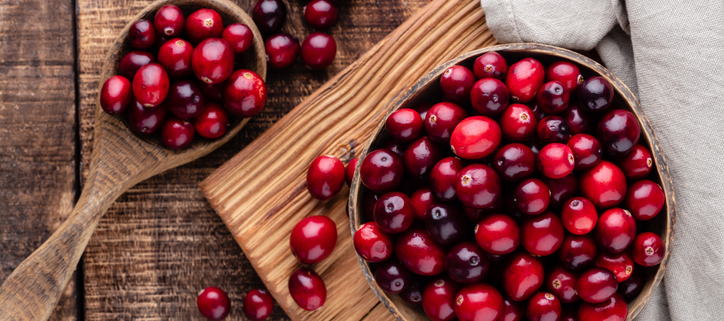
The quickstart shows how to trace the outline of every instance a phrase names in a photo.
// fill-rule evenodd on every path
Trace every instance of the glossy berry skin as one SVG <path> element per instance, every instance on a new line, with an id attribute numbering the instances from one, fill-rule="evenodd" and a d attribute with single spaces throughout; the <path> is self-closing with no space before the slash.
<path id="1" fill-rule="evenodd" d="M 226 41 L 220 38 L 209 38 L 201 42 L 194 50 L 192 58 L 192 64 L 194 73 L 199 79 L 208 84 L 214 84 L 223 82 L 232 74 L 234 66 L 234 55 L 233 51 Z"/>
<path id="2" fill-rule="evenodd" d="M 527 317 L 529 321 L 557 321 L 560 319 L 561 311 L 561 304 L 558 298 L 553 294 L 546 292 L 542 292 L 533 296 L 528 303 L 526 313 Z"/>
<path id="3" fill-rule="evenodd" d="M 266 85 L 259 75 L 249 70 L 240 69 L 231 74 L 223 89 L 223 95 L 224 105 L 229 112 L 237 117 L 246 118 L 251 117 L 259 113 L 263 108 L 265 104 L 267 96 L 267 89 Z"/>
<path id="4" fill-rule="evenodd" d="M 389 235 L 380 229 L 378 225 L 374 222 L 368 222 L 359 227 L 353 237 L 353 243 L 357 254 L 367 261 L 372 263 L 381 262 L 389 258 L 393 252 L 393 246 L 392 241 Z"/>
<path id="5" fill-rule="evenodd" d="M 312 197 L 321 200 L 328 200 L 335 196 L 340 192 L 344 185 L 346 175 L 344 166 L 340 160 L 334 156 L 322 155 L 314 159 L 310 165 L 307 174 L 307 188 Z"/>
<path id="6" fill-rule="evenodd" d="M 273 298 L 267 291 L 259 289 L 253 289 L 246 294 L 243 301 L 243 306 L 242 310 L 245 317 L 253 321 L 262 321 L 267 319 L 271 315 L 273 308 Z"/>
<path id="7" fill-rule="evenodd" d="M 609 112 L 601 119 L 597 128 L 596 135 L 600 141 L 606 153 L 612 157 L 616 158 L 624 156 L 633 150 L 634 146 L 638 143 L 640 136 L 640 126 L 635 116 L 630 112 L 625 110 L 617 109 Z"/>
<path id="8" fill-rule="evenodd" d="M 508 91 L 504 83 L 497 79 L 493 78 L 484 78 L 475 82 L 470 93 L 470 100 L 473 108 L 482 115 L 491 117 L 502 114 L 505 109 L 508 105 Z"/>
<path id="9" fill-rule="evenodd" d="M 586 134 L 575 134 L 568 140 L 567 144 L 573 153 L 574 154 L 575 162 L 574 170 L 586 170 L 596 165 L 602 159 L 603 153 L 602 147 L 599 141 L 593 136 Z"/>
<path id="10" fill-rule="evenodd" d="M 448 321 L 455 320 L 456 316 L 454 312 L 454 308 L 456 299 L 456 294 L 461 286 L 447 276 L 443 276 L 432 280 L 425 287 L 423 291 L 422 302 L 422 306 L 425 313 L 432 321 Z"/>
<path id="11" fill-rule="evenodd" d="M 598 251 L 594 239 L 590 234 L 580 235 L 568 234 L 565 237 L 558 252 L 558 258 L 565 267 L 575 270 L 580 270 L 589 266 L 593 263 Z"/>
<path id="12" fill-rule="evenodd" d="M 183 80 L 175 82 L 171 85 L 166 100 L 164 104 L 172 114 L 182 119 L 191 119 L 200 115 L 206 107 L 205 100 L 200 88 L 196 84 L 195 82 L 188 80 Z"/>
<path id="13" fill-rule="evenodd" d="M 489 284 L 480 283 L 467 285 L 460 289 L 456 296 L 454 310 L 456 315 L 460 321 L 497 321 L 503 313 L 504 307 L 503 298 L 499 291 Z"/>
<path id="14" fill-rule="evenodd" d="M 538 122 L 536 131 L 538 140 L 541 144 L 546 145 L 553 143 L 561 143 L 565 144 L 570 139 L 568 125 L 562 117 L 555 115 L 544 117 L 540 122 Z"/>
<path id="15" fill-rule="evenodd" d="M 580 307 L 578 313 L 578 321 L 598 321 L 602 320 L 611 321 L 624 321 L 627 319 L 628 311 L 628 306 L 621 296 L 619 294 L 615 294 L 610 298 L 602 303 L 593 304 L 584 302 Z"/>
<path id="16" fill-rule="evenodd" d="M 578 194 L 578 180 L 575 174 L 572 173 L 562 178 L 554 179 L 543 177 L 541 178 L 550 189 L 551 193 L 550 208 L 560 208 L 563 206 L 564 202 Z"/>
<path id="17" fill-rule="evenodd" d="M 629 211 L 619 208 L 612 208 L 607 210 L 601 215 L 594 231 L 594 235 L 598 246 L 609 253 L 615 254 L 624 251 L 632 242 L 636 234 L 636 223 Z"/>
<path id="18" fill-rule="evenodd" d="M 396 140 L 402 142 L 410 142 L 416 139 L 422 133 L 423 127 L 423 121 L 418 112 L 412 109 L 402 108 L 390 114 L 387 118 L 385 123 L 385 127 L 388 133 Z"/>
<path id="19" fill-rule="evenodd" d="M 498 124 L 492 119 L 485 116 L 472 116 L 463 120 L 455 127 L 450 138 L 450 145 L 453 152 L 458 156 L 464 159 L 480 159 L 489 155 L 497 148 L 500 143 L 502 136 L 501 130 Z"/>
<path id="20" fill-rule="evenodd" d="M 422 294 L 427 282 L 426 280 L 418 277 L 412 277 L 406 289 L 399 293 L 400 298 L 401 298 L 406 302 L 413 305 L 417 305 L 421 304 L 422 300 Z"/>
<path id="21" fill-rule="evenodd" d="M 520 243 L 520 229 L 517 223 L 509 216 L 501 214 L 491 214 L 482 218 L 475 227 L 475 239 L 477 243 L 482 249 L 488 253 L 496 255 L 501 255 L 511 253 L 517 248 Z"/>
<path id="22" fill-rule="evenodd" d="M 112 76 L 105 81 L 101 89 L 100 96 L 100 105 L 105 112 L 111 115 L 116 115 L 125 111 L 133 99 L 132 86 L 128 79 L 122 76 Z"/>
<path id="23" fill-rule="evenodd" d="M 345 168 L 345 180 L 347 184 L 351 186 L 354 175 L 355 170 L 359 159 L 358 158 L 354 158 L 349 161 Z"/>
<path id="24" fill-rule="evenodd" d="M 525 311 L 526 307 L 523 302 L 519 302 L 513 301 L 505 297 L 503 301 L 504 305 L 503 313 L 499 320 L 502 321 L 523 321 L 525 318 Z"/>
<path id="25" fill-rule="evenodd" d="M 430 207 L 439 201 L 434 195 L 430 188 L 423 187 L 423 188 L 416 190 L 410 197 L 412 203 L 415 210 L 415 218 L 421 221 L 424 221 L 425 215 Z"/>
<path id="26" fill-rule="evenodd" d="M 156 57 L 147 52 L 141 51 L 131 51 L 124 56 L 121 60 L 119 64 L 119 74 L 124 77 L 131 81 L 134 79 L 135 75 L 140 68 L 146 65 L 151 63 L 156 62 Z"/>
<path id="27" fill-rule="evenodd" d="M 202 316 L 210 320 L 222 320 L 230 313 L 230 301 L 226 293 L 218 287 L 207 287 L 198 294 L 197 301 L 197 306 Z"/>
<path id="28" fill-rule="evenodd" d="M 303 8 L 303 14 L 306 21 L 313 27 L 319 29 L 328 29 L 337 23 L 338 19 L 338 12 L 336 6 L 328 0 L 312 0 Z"/>
<path id="29" fill-rule="evenodd" d="M 365 186 L 374 193 L 383 193 L 394 190 L 399 186 L 403 175 L 403 167 L 402 160 L 394 153 L 385 149 L 378 149 L 368 154 L 362 161 L 360 168 L 360 178 Z"/>
<path id="30" fill-rule="evenodd" d="M 384 291 L 391 294 L 396 294 L 402 292 L 408 285 L 413 277 L 411 273 L 396 259 L 390 259 L 381 263 L 377 268 L 374 275 L 375 281 L 380 287 Z"/>
<path id="31" fill-rule="evenodd" d="M 490 267 L 490 263 L 488 258 L 484 251 L 473 242 L 462 242 L 450 249 L 446 255 L 445 264 L 446 271 L 451 278 L 457 282 L 464 284 L 468 284 L 477 282 L 483 279 L 486 275 Z"/>
<path id="32" fill-rule="evenodd" d="M 576 292 L 576 282 L 579 275 L 573 271 L 561 266 L 555 266 L 546 273 L 545 285 L 545 289 L 556 296 L 562 303 L 570 304 L 579 301 L 580 299 Z"/>
<path id="33" fill-rule="evenodd" d="M 382 148 L 386 149 L 392 152 L 401 158 L 404 156 L 404 153 L 407 148 L 408 144 L 406 143 L 399 142 L 395 140 L 388 140 L 383 144 Z"/>
<path id="34" fill-rule="evenodd" d="M 197 117 L 193 119 L 193 122 L 196 132 L 203 137 L 210 139 L 214 139 L 223 136 L 226 132 L 228 128 L 228 119 L 225 110 L 219 105 L 210 101 L 201 113 Z"/>
<path id="35" fill-rule="evenodd" d="M 295 61 L 301 50 L 301 48 L 298 40 L 289 34 L 283 33 L 279 33 L 268 38 L 265 42 L 265 47 L 267 56 L 267 60 L 270 65 L 275 68 L 283 68 L 289 66 Z M 260 0 L 265 1 L 267 0 Z"/>
<path id="36" fill-rule="evenodd" d="M 498 52 L 488 52 L 475 59 L 473 67 L 473 72 L 477 79 L 488 78 L 495 78 L 499 80 L 504 80 L 507 72 L 508 67 L 504 58 Z"/>
<path id="37" fill-rule="evenodd" d="M 514 197 L 515 197 L 518 210 L 528 215 L 536 215 L 542 213 L 547 209 L 550 201 L 550 190 L 544 182 L 538 179 L 530 178 L 518 184 L 514 191 Z"/>
<path id="38" fill-rule="evenodd" d="M 323 280 L 317 273 L 310 269 L 302 267 L 293 272 L 290 276 L 288 284 L 290 295 L 300 308 L 309 311 L 313 311 L 318 309 L 323 306 L 326 300 L 327 291 Z"/>
<path id="39" fill-rule="evenodd" d="M 603 160 L 590 169 L 580 174 L 579 179 L 579 184 L 581 191 L 581 195 L 588 199 L 598 208 L 602 209 L 614 207 L 621 203 L 624 199 L 627 189 L 626 180 L 622 171 L 614 164 L 605 160 Z"/>
<path id="40" fill-rule="evenodd" d="M 573 171 L 575 163 L 575 159 L 571 150 L 567 145 L 559 143 L 551 143 L 542 148 L 538 155 L 538 166 L 542 173 L 548 178 L 557 179 L 567 176 Z"/>
<path id="41" fill-rule="evenodd" d="M 192 57 L 194 50 L 193 46 L 189 42 L 179 38 L 175 38 L 161 45 L 158 54 L 158 62 L 167 72 L 170 78 L 182 78 L 191 75 L 193 71 L 191 65 L 192 61 Z"/>
<path id="42" fill-rule="evenodd" d="M 177 118 L 174 117 L 166 120 L 161 129 L 161 140 L 167 148 L 174 150 L 181 150 L 191 145 L 194 134 L 194 127 L 190 121 Z"/>
<path id="43" fill-rule="evenodd" d="M 510 93 L 511 97 L 514 102 L 518 102 L 525 103 L 530 101 L 535 97 L 538 90 L 541 86 L 543 84 L 545 73 L 543 65 L 537 60 L 532 58 L 525 58 L 511 66 L 507 73 L 505 83 Z"/>
<path id="44" fill-rule="evenodd" d="M 583 110 L 577 102 L 570 102 L 568 107 L 560 115 L 565 119 L 569 126 L 569 133 L 572 135 L 583 133 L 592 133 L 594 124 L 587 112 Z"/>
<path id="45" fill-rule="evenodd" d="M 542 285 L 544 281 L 544 269 L 538 258 L 534 257 L 525 252 L 521 252 L 514 255 L 506 267 L 503 274 L 503 288 L 512 301 L 525 301 L 535 294 Z"/>
<path id="46" fill-rule="evenodd" d="M 286 18 L 287 8 L 283 1 L 279 0 L 258 0 L 252 11 L 252 18 L 259 29 L 262 33 L 269 34 L 278 31 L 284 23 Z"/>
<path id="47" fill-rule="evenodd" d="M 515 142 L 524 142 L 530 139 L 536 132 L 538 122 L 531 109 L 525 105 L 516 103 L 508 106 L 500 117 L 499 121 L 503 137 L 508 140 Z"/>
<path id="48" fill-rule="evenodd" d="M 154 107 L 162 103 L 168 94 L 169 86 L 169 79 L 167 74 L 163 67 L 156 63 L 151 63 L 140 68 L 139 69 L 133 79 L 133 92 L 136 99 L 140 103 L 145 107 Z"/>
<path id="49" fill-rule="evenodd" d="M 475 82 L 475 78 L 472 72 L 467 67 L 456 65 L 450 67 L 443 72 L 440 79 L 440 86 L 442 90 L 444 98 L 455 103 L 464 103 L 469 100 L 471 91 Z"/>
<path id="50" fill-rule="evenodd" d="M 456 192 L 459 200 L 466 206 L 476 208 L 484 208 L 492 205 L 501 197 L 502 191 L 500 180 L 498 176 L 492 168 L 486 165 L 478 164 L 471 164 L 461 170 L 457 177 Z"/>
<path id="51" fill-rule="evenodd" d="M 428 112 L 424 124 L 426 134 L 435 142 L 443 144 L 448 144 L 452 133 L 456 126 L 464 119 L 468 116 L 467 112 L 461 107 L 453 103 L 443 102 L 434 105 Z"/>
<path id="52" fill-rule="evenodd" d="M 657 235 L 651 232 L 643 232 L 636 236 L 631 247 L 631 252 L 633 260 L 638 264 L 647 267 L 658 265 L 663 260 L 665 253 L 665 246 L 661 238 Z"/>
<path id="53" fill-rule="evenodd" d="M 451 204 L 439 203 L 430 207 L 427 212 L 425 218 L 425 226 L 431 237 L 437 242 L 444 245 L 452 245 L 460 242 L 464 239 L 467 223 L 466 219 L 461 209 Z"/>
<path id="54" fill-rule="evenodd" d="M 596 209 L 592 202 L 583 197 L 574 197 L 565 202 L 561 211 L 561 219 L 564 226 L 568 231 L 574 234 L 579 235 L 587 234 L 593 230 L 598 220 L 598 214 Z"/>
<path id="55" fill-rule="evenodd" d="M 642 291 L 646 282 L 646 278 L 644 272 L 639 269 L 635 269 L 628 279 L 622 282 L 620 282 L 617 291 L 626 301 L 630 301 L 637 297 Z"/>
<path id="56" fill-rule="evenodd" d="M 186 36 L 192 44 L 197 44 L 206 39 L 211 38 L 220 38 L 224 28 L 221 16 L 215 10 L 203 8 L 196 11 L 187 17 L 186 22 Z"/>
<path id="57" fill-rule="evenodd" d="M 403 158 L 406 172 L 414 178 L 424 180 L 428 178 L 435 164 L 441 160 L 444 156 L 444 152 L 440 146 L 432 141 L 429 137 L 423 136 L 411 143 L 404 151 Z"/>
<path id="58" fill-rule="evenodd" d="M 571 93 L 575 92 L 580 84 L 583 83 L 584 79 L 580 72 L 579 68 L 573 63 L 566 61 L 559 61 L 553 63 L 547 68 L 546 79 L 550 81 L 559 81 L 563 86 L 566 89 Z"/>
<path id="59" fill-rule="evenodd" d="M 601 113 L 609 109 L 613 103 L 614 90 L 611 84 L 604 78 L 599 76 L 595 76 L 587 79 L 579 85 L 577 92 L 577 97 L 581 107 L 589 112 L 596 113 Z"/>
<path id="60" fill-rule="evenodd" d="M 301 262 L 305 264 L 312 264 L 320 262 L 331 254 L 335 247 L 337 242 L 337 231 L 336 224 L 329 217 L 317 215 L 305 218 L 295 225 L 290 236 L 290 244 L 291 250 L 295 257 Z"/>
<path id="61" fill-rule="evenodd" d="M 134 22 L 130 27 L 128 31 L 128 36 L 129 42 L 132 47 L 136 49 L 145 49 L 149 48 L 153 46 L 156 40 L 156 35 L 155 30 L 153 24 L 149 21 L 145 19 L 141 19 Z"/>
<path id="62" fill-rule="evenodd" d="M 659 185 L 650 180 L 641 180 L 630 185 L 627 190 L 626 197 L 624 200 L 623 206 L 628 209 L 637 221 L 644 221 L 649 220 L 657 216 L 662 209 L 665 203 L 665 196 L 663 191 Z"/>
<path id="63" fill-rule="evenodd" d="M 313 70 L 318 70 L 323 69 L 331 65 L 335 59 L 337 48 L 334 38 L 330 35 L 320 32 L 315 32 L 306 37 L 301 46 L 301 56 L 306 66 Z"/>
<path id="64" fill-rule="evenodd" d="M 618 283 L 613 273 L 605 268 L 595 267 L 582 273 L 578 279 L 576 285 L 576 291 L 582 300 L 589 303 L 600 303 L 607 300 L 616 293 Z"/>
<path id="65" fill-rule="evenodd" d="M 411 228 L 403 233 L 397 238 L 394 251 L 400 261 L 411 271 L 416 274 L 426 276 L 430 276 L 438 274 L 444 271 L 445 249 L 433 239 L 426 230 L 415 228 Z"/>
<path id="66" fill-rule="evenodd" d="M 430 174 L 430 189 L 436 199 L 443 201 L 452 201 L 457 198 L 456 191 L 455 191 L 458 173 L 464 168 L 464 163 L 460 158 L 454 157 L 446 157 L 439 161 L 433 168 Z"/>
<path id="67" fill-rule="evenodd" d="M 544 83 L 537 93 L 537 102 L 542 111 L 548 114 L 558 114 L 565 110 L 569 102 L 569 92 L 561 82 L 555 80 Z"/>
<path id="68" fill-rule="evenodd" d="M 598 254 L 595 260 L 596 266 L 604 268 L 610 271 L 615 275 L 616 279 L 619 283 L 627 280 L 633 272 L 634 268 L 634 262 L 628 254 L 624 252 L 617 254 L 610 254 L 603 252 Z"/>
<path id="69" fill-rule="evenodd" d="M 503 180 L 515 182 L 529 177 L 534 173 L 536 168 L 535 161 L 536 157 L 528 146 L 518 143 L 511 143 L 500 148 L 495 154 L 493 162 L 493 166 L 496 171 Z"/>
<path id="70" fill-rule="evenodd" d="M 171 4 L 167 4 L 160 8 L 156 13 L 154 17 L 154 26 L 157 33 L 166 37 L 179 37 L 184 29 L 185 23 L 185 18 L 183 13 L 179 7 Z"/>
<path id="71" fill-rule="evenodd" d="M 388 192 L 380 197 L 376 203 L 374 211 L 374 219 L 375 221 L 382 231 L 393 234 L 402 232 L 406 230 L 412 225 L 415 215 L 415 210 L 410 199 L 406 195 L 399 192 Z"/>
<path id="72" fill-rule="evenodd" d="M 616 163 L 629 181 L 634 181 L 642 179 L 648 176 L 653 166 L 653 159 L 649 150 L 645 147 L 641 145 L 635 145 L 632 151 L 625 156 Z"/>
<path id="73" fill-rule="evenodd" d="M 223 31 L 222 34 L 222 38 L 231 46 L 232 50 L 236 53 L 242 53 L 252 46 L 253 42 L 253 34 L 250 28 L 246 24 L 238 23 L 228 25 Z"/>
<path id="74" fill-rule="evenodd" d="M 133 131 L 140 134 L 150 134 L 154 133 L 160 129 L 166 117 L 167 113 L 166 107 L 163 104 L 153 108 L 147 108 L 134 99 L 131 103 L 128 109 L 127 118 L 128 127 Z"/>
<path id="75" fill-rule="evenodd" d="M 550 211 L 545 212 L 545 213 L 528 218 L 521 224 L 521 245 L 530 253 L 539 256 L 545 256 L 553 254 L 562 244 L 564 236 L 564 228 L 558 216 Z"/>

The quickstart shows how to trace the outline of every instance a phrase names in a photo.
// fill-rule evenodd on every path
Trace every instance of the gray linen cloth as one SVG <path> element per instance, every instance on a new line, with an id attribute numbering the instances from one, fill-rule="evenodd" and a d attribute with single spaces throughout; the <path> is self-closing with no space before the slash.
<path id="1" fill-rule="evenodd" d="M 646 320 L 724 320 L 724 159 L 724 56 L 724 1 L 696 0 L 619 0 L 481 0 L 488 26 L 500 42 L 536 42 L 581 50 L 596 49 L 607 67 L 627 84 L 637 96 L 659 139 L 666 157 L 673 180 L 677 207 L 676 230 L 673 251 L 663 283 L 637 319 Z"/>

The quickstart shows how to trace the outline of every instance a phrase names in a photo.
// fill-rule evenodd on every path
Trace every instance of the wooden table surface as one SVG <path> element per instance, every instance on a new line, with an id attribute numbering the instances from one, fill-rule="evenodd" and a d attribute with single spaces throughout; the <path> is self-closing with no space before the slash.
<path id="1" fill-rule="evenodd" d="M 201 195 L 198 183 L 264 131 L 328 79 L 360 56 L 417 10 L 426 4 L 428 0 L 338 0 L 341 22 L 330 31 L 337 41 L 338 51 L 334 64 L 325 71 L 307 71 L 300 60 L 285 70 L 270 69 L 267 81 L 269 96 L 265 109 L 228 143 L 208 156 L 140 183 L 118 199 L 101 221 L 90 242 L 74 277 L 50 320 L 201 320 L 195 302 L 197 292 L 208 286 L 221 286 L 231 297 L 233 310 L 228 320 L 243 320 L 240 308 L 244 292 L 264 286 L 224 225 Z M 151 1 L 143 0 L 0 0 L 0 282 L 56 229 L 70 212 L 79 194 L 91 154 L 95 105 L 101 64 L 108 48 L 128 20 Z M 301 39 L 313 30 L 303 22 L 301 11 L 306 1 L 285 0 L 289 10 L 283 30 Z M 255 0 L 233 0 L 248 12 Z M 272 320 L 288 319 L 277 305 Z"/>

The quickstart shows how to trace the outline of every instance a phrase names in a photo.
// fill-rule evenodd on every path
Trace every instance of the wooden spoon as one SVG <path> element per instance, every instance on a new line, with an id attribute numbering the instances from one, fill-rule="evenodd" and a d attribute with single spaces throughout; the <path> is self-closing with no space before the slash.
<path id="1" fill-rule="evenodd" d="M 182 151 L 173 151 L 164 147 L 158 139 L 144 138 L 132 133 L 120 118 L 105 114 L 97 101 L 94 145 L 89 174 L 77 204 L 68 218 L 48 240 L 18 266 L 0 287 L 0 320 L 47 320 L 71 277 L 90 238 L 100 219 L 114 201 L 129 188 L 154 175 L 189 162 L 209 153 L 228 141 L 247 123 L 248 119 L 236 120 L 223 137 L 212 141 L 199 139 L 190 147 Z M 155 12 L 165 4 L 174 4 L 180 7 L 186 16 L 200 8 L 214 8 L 222 17 L 225 25 L 237 22 L 246 24 L 252 29 L 254 36 L 254 45 L 242 55 L 241 68 L 252 70 L 265 79 L 266 75 L 266 61 L 263 40 L 251 17 L 236 5 L 226 0 L 160 0 L 151 4 L 130 20 L 110 49 L 102 70 L 100 85 L 107 79 L 116 74 L 119 61 L 129 49 L 124 43 L 132 22 L 142 18 L 153 20 Z"/>

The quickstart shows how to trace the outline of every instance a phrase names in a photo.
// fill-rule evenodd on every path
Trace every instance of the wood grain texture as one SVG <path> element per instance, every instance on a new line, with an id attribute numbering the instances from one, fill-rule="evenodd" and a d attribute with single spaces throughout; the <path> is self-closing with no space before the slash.
<path id="1" fill-rule="evenodd" d="M 391 99 L 408 88 L 425 73 L 439 64 L 465 52 L 496 43 L 484 23 L 484 15 L 477 0 L 434 0 L 354 63 L 323 86 L 203 182 L 200 189 L 221 217 L 281 307 L 295 320 L 387 320 L 392 318 L 365 282 L 354 251 L 346 213 L 347 189 L 331 200 L 323 202 L 312 199 L 305 187 L 306 171 L 311 161 L 319 155 L 332 154 L 347 162 L 361 151 L 361 147 L 378 127 L 391 104 Z M 328 292 L 326 305 L 314 312 L 303 311 L 293 301 L 288 293 L 287 280 L 292 271 L 301 265 L 289 252 L 288 239 L 290 231 L 299 220 L 310 215 L 326 215 L 336 221 L 339 235 L 336 249 L 329 258 L 313 267 L 325 280 Z"/>

